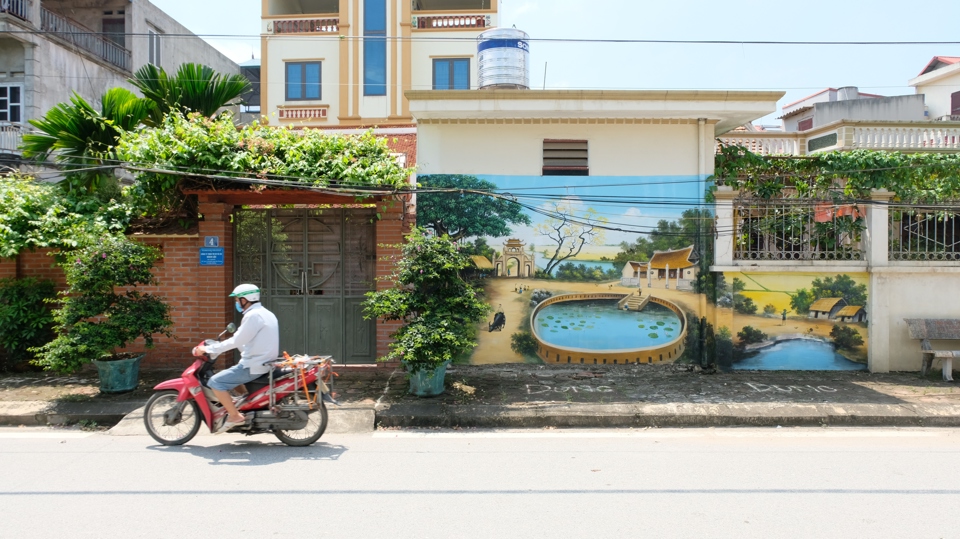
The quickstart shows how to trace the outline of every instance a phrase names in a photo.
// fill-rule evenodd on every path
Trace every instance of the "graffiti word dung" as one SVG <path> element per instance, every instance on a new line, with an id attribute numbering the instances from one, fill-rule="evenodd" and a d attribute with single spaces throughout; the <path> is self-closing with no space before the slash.
<path id="1" fill-rule="evenodd" d="M 787 393 L 791 393 L 795 392 L 800 393 L 806 392 L 821 393 L 833 393 L 838 391 L 837 389 L 827 386 L 822 385 L 818 386 L 804 385 L 806 386 L 782 386 L 769 384 L 755 383 L 745 383 L 756 391 L 761 393 L 765 392 L 776 391 Z"/>
<path id="2" fill-rule="evenodd" d="M 594 387 L 587 385 L 553 386 L 542 384 L 526 384 L 526 388 L 529 395 L 551 393 L 608 393 L 613 392 L 613 388 L 606 386 L 598 386 Z"/>

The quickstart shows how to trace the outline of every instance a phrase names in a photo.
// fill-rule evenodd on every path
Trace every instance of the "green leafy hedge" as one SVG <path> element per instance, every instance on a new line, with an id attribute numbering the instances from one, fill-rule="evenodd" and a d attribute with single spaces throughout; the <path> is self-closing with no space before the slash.
<path id="1" fill-rule="evenodd" d="M 13 366 L 30 360 L 34 356 L 28 349 L 45 344 L 53 338 L 52 328 L 54 321 L 53 315 L 47 302 L 57 297 L 53 281 L 34 278 L 13 279 L 9 278 L 0 280 L 0 370 L 6 370 Z"/>
<path id="2" fill-rule="evenodd" d="M 894 193 L 898 200 L 906 202 L 921 201 L 929 203 L 960 200 L 960 154 L 935 153 L 906 153 L 886 151 L 857 150 L 845 152 L 829 152 L 800 157 L 761 156 L 739 146 L 723 146 L 715 159 L 715 178 L 718 183 L 749 192 L 760 198 L 778 198 L 784 196 L 830 199 L 839 198 L 867 199 L 871 189 L 886 189 Z"/>

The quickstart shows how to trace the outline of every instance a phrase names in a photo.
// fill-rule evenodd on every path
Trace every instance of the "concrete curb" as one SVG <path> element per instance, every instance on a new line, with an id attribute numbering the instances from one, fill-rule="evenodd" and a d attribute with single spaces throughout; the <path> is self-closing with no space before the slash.
<path id="1" fill-rule="evenodd" d="M 611 405 L 546 403 L 526 405 L 464 405 L 450 406 L 418 403 L 392 405 L 377 411 L 377 427 L 460 428 L 540 428 L 547 427 L 570 428 L 781 426 L 879 426 L 890 427 L 923 426 L 960 427 L 960 405 L 854 404 L 701 404 L 688 403 Z"/>
<path id="2" fill-rule="evenodd" d="M 110 426 L 117 424 L 128 414 L 132 411 L 143 406 L 143 402 L 137 401 L 125 401 L 106 403 L 26 401 L 13 401 L 11 402 L 0 402 L 0 425 L 15 426 L 23 425 L 30 426 L 63 425 L 77 423 L 81 421 L 93 421 L 99 425 Z"/>

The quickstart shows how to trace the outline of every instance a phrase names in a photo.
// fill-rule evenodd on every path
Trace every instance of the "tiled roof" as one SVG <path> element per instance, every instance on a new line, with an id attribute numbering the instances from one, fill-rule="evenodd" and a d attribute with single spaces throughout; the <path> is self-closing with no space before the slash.
<path id="1" fill-rule="evenodd" d="M 646 263 L 641 262 L 629 261 L 628 263 L 633 269 L 647 268 L 648 264 Z"/>
<path id="2" fill-rule="evenodd" d="M 920 73 L 920 76 L 940 68 L 960 62 L 960 57 L 940 56 L 935 56 L 923 69 Z"/>
<path id="3" fill-rule="evenodd" d="M 815 301 L 811 306 L 809 310 L 811 311 L 824 312 L 829 312 L 840 302 L 844 302 L 843 298 L 822 298 Z"/>
<path id="4" fill-rule="evenodd" d="M 687 268 L 695 265 L 690 259 L 693 248 L 693 244 L 683 249 L 678 250 L 656 251 L 648 264 L 650 268 L 657 269 L 665 269 L 668 264 L 670 268 Z"/>
<path id="5" fill-rule="evenodd" d="M 852 317 L 857 315 L 865 307 L 861 306 L 845 306 L 837 312 L 836 317 Z"/>
<path id="6" fill-rule="evenodd" d="M 813 106 L 804 106 L 791 111 L 785 113 L 776 119 L 782 119 L 798 114 L 805 112 L 814 108 Z"/>
<path id="7" fill-rule="evenodd" d="M 479 255 L 473 255 L 469 258 L 471 258 L 475 266 L 479 269 L 493 269 L 493 266 L 490 260 L 486 257 Z"/>

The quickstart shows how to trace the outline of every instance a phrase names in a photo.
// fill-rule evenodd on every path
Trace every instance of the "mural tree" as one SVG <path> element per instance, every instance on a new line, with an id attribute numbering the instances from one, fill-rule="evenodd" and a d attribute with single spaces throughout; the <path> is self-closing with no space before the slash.
<path id="1" fill-rule="evenodd" d="M 547 274 L 552 274 L 553 270 L 561 263 L 566 260 L 577 256 L 587 244 L 602 244 L 605 238 L 605 231 L 603 227 L 608 220 L 603 217 L 598 216 L 597 212 L 591 208 L 586 209 L 582 215 L 578 216 L 573 203 L 568 200 L 552 203 L 553 208 L 549 212 L 550 217 L 534 227 L 535 233 L 547 237 L 553 251 L 543 271 Z"/>
<path id="2" fill-rule="evenodd" d="M 674 222 L 662 219 L 658 222 L 655 229 L 645 236 L 639 236 L 633 244 L 626 242 L 621 242 L 621 252 L 616 255 L 614 263 L 617 267 L 621 267 L 630 261 L 648 261 L 655 251 L 663 251 L 683 248 L 692 245 L 699 246 L 702 242 L 702 235 L 710 233 L 713 217 L 709 210 L 692 208 L 683 211 L 680 218 Z M 702 250 L 694 249 L 699 254 Z"/>
<path id="3" fill-rule="evenodd" d="M 422 190 L 441 189 L 451 191 L 425 192 L 418 194 L 417 222 L 422 226 L 431 229 L 438 236 L 447 235 L 454 241 L 473 236 L 504 237 L 512 234 L 508 224 L 523 224 L 528 226 L 531 222 L 529 216 L 524 213 L 521 204 L 502 198 L 488 195 L 475 191 L 492 191 L 498 187 L 494 184 L 469 175 L 430 175 L 420 177 L 419 182 Z"/>

